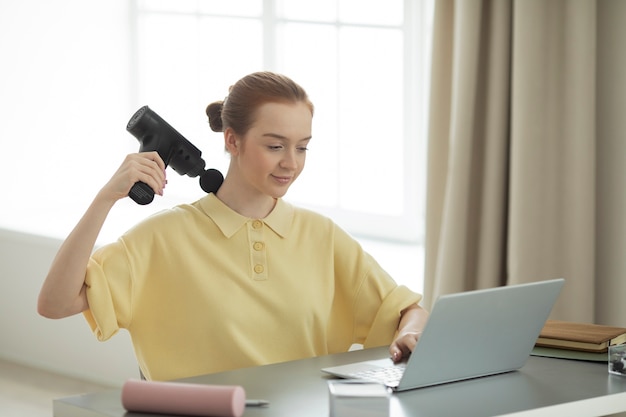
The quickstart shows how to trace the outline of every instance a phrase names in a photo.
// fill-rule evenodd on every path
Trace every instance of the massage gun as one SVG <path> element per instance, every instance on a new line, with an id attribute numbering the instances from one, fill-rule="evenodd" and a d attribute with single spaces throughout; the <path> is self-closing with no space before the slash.
<path id="1" fill-rule="evenodd" d="M 132 116 L 126 128 L 140 143 L 140 152 L 157 151 L 167 167 L 169 165 L 181 175 L 187 175 L 192 178 L 200 175 L 200 186 L 206 193 L 217 192 L 223 181 L 223 175 L 217 170 L 213 169 L 205 170 L 205 162 L 201 156 L 201 151 L 191 143 L 156 113 L 147 106 L 143 106 Z M 151 203 L 154 198 L 154 192 L 150 186 L 142 182 L 136 182 L 130 190 L 129 195 L 136 203 L 143 205 Z"/>

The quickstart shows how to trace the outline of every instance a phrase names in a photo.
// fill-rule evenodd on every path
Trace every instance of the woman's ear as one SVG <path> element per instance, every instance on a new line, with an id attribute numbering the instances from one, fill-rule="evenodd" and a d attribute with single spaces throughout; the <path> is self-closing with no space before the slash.
<path id="1" fill-rule="evenodd" d="M 227 128 L 224 132 L 225 149 L 233 156 L 237 155 L 240 151 L 240 141 L 235 133 L 232 128 Z"/>

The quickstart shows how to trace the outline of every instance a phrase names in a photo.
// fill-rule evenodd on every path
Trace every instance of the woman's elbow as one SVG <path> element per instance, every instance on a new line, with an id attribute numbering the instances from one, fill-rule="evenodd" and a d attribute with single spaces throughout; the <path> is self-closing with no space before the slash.
<path id="1" fill-rule="evenodd" d="M 63 303 L 54 300 L 45 294 L 40 293 L 37 303 L 37 310 L 38 314 L 46 318 L 53 319 L 59 319 L 71 316 L 79 313 L 87 309 L 86 300 L 83 302 L 82 297 L 74 302 L 68 303 Z"/>
<path id="2" fill-rule="evenodd" d="M 40 294 L 38 298 L 37 306 L 37 310 L 38 314 L 46 318 L 53 319 L 57 319 L 63 317 L 60 313 L 59 309 L 56 303 L 50 301 L 44 294 Z"/>

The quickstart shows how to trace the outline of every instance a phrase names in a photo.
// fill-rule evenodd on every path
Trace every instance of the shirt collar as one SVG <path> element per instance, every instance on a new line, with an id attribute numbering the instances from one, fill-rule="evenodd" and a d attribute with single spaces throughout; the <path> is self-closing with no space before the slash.
<path id="1" fill-rule="evenodd" d="M 250 218 L 243 216 L 231 209 L 212 193 L 211 193 L 199 200 L 199 204 L 203 212 L 214 221 L 225 237 L 230 238 L 242 227 L 249 221 L 254 220 Z M 287 237 L 292 221 L 294 213 L 293 206 L 279 198 L 274 208 L 267 217 L 261 220 L 272 230 L 281 237 Z"/>

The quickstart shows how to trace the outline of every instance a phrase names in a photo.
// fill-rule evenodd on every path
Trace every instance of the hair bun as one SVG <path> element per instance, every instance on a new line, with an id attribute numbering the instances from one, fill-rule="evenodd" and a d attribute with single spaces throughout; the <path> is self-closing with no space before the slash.
<path id="1" fill-rule="evenodd" d="M 222 112 L 224 101 L 217 101 L 208 105 L 206 109 L 206 113 L 208 117 L 210 128 L 215 132 L 222 132 L 223 130 Z"/>

